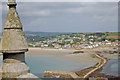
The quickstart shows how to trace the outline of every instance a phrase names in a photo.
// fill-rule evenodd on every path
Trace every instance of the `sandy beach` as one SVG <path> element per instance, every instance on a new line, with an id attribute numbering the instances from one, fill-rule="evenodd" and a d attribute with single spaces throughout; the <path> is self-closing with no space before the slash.
<path id="1" fill-rule="evenodd" d="M 66 59 L 70 61 L 73 61 L 83 63 L 88 63 L 90 64 L 97 63 L 101 62 L 101 60 L 97 58 L 92 56 L 93 54 L 100 53 L 100 55 L 104 55 L 102 56 L 106 58 L 109 60 L 109 59 L 113 59 L 118 56 L 117 52 L 116 54 L 110 54 L 109 52 L 113 51 L 117 51 L 117 47 L 98 47 L 100 48 L 88 49 L 75 50 L 73 49 L 52 49 L 38 48 L 29 48 L 29 50 L 26 54 L 26 56 L 42 56 L 40 57 L 45 56 L 53 56 L 57 58 L 57 57 L 62 59 Z M 91 70 L 89 69 L 93 69 L 92 67 L 90 68 L 78 71 L 77 70 L 77 75 L 79 72 L 81 76 L 81 71 L 85 73 L 86 72 Z M 72 53 L 77 51 L 83 51 L 83 53 L 78 53 L 74 54 Z M 103 74 L 100 73 L 101 69 L 100 71 L 97 71 L 97 73 L 95 72 L 97 74 L 99 74 L 103 76 Z M 91 76 L 94 76 L 95 75 L 96 77 L 95 73 L 94 75 Z M 109 77 L 105 75 L 104 75 L 104 76 Z"/>
<path id="2" fill-rule="evenodd" d="M 52 56 L 59 57 L 64 59 L 73 60 L 78 62 L 91 63 L 95 63 L 100 62 L 100 59 L 91 57 L 92 54 L 97 54 L 95 53 L 99 51 L 100 52 L 102 53 L 99 53 L 105 57 L 105 58 L 110 59 L 115 59 L 113 58 L 119 55 L 117 54 L 109 54 L 109 52 L 105 53 L 105 51 L 115 51 L 116 50 L 117 52 L 117 49 L 113 49 L 118 47 L 103 47 L 105 48 L 101 48 L 87 49 L 82 49 L 79 51 L 84 51 L 84 53 L 72 54 L 73 52 L 78 51 L 80 50 L 70 49 L 53 49 L 39 48 L 29 48 L 29 50 L 26 54 L 26 56 Z M 0 56 L 2 56 L 1 54 Z"/>
<path id="3" fill-rule="evenodd" d="M 109 51 L 116 51 L 118 50 L 113 48 L 115 47 L 99 47 L 101 48 L 87 49 L 82 49 L 79 51 L 84 51 L 84 53 L 72 54 L 73 52 L 78 51 L 80 50 L 68 49 L 51 49 L 37 48 L 29 48 L 29 51 L 25 54 L 28 56 L 53 56 L 62 58 L 70 60 L 74 60 L 78 62 L 93 63 L 99 62 L 101 61 L 97 58 L 91 57 L 92 54 L 97 54 L 95 53 L 100 52 L 100 54 L 109 59 L 113 59 L 115 56 L 119 56 L 116 54 L 109 54 Z"/>
<path id="4" fill-rule="evenodd" d="M 51 49 L 35 48 L 29 48 L 29 52 L 25 55 L 30 56 L 53 56 L 69 60 L 71 60 L 69 61 L 73 60 L 77 62 L 88 63 L 92 64 L 93 63 L 97 63 L 101 62 L 101 60 L 95 57 L 91 56 L 91 55 L 100 53 L 100 55 L 101 55 L 109 60 L 109 59 L 113 59 L 118 56 L 117 52 L 116 54 L 111 54 L 108 52 L 112 52 L 117 51 L 117 47 L 98 47 L 100 48 L 88 49 L 75 50 L 73 49 Z M 95 68 L 93 66 L 90 68 L 78 71 L 77 70 L 77 74 L 80 74 L 79 78 L 80 77 L 82 76 L 81 73 L 82 71 L 82 73 L 85 72 L 83 73 L 87 72 L 87 73 L 93 69 Z M 95 71 L 94 73 L 93 72 L 92 78 L 94 76 L 99 76 L 97 74 L 99 74 L 102 76 L 104 75 L 103 74 L 99 72 L 102 72 L 98 70 L 97 69 L 97 73 Z M 76 51 L 83 51 L 84 53 L 71 54 Z M 113 77 L 111 76 L 105 75 L 103 76 L 107 77 Z M 95 73 L 96 73 L 96 75 L 95 74 L 93 74 Z"/>
<path id="5" fill-rule="evenodd" d="M 92 58 L 91 55 L 92 54 L 88 52 L 84 53 L 76 54 L 71 54 L 75 51 L 77 50 L 71 49 L 48 49 L 34 48 L 29 48 L 29 53 L 28 51 L 26 55 L 29 56 L 53 56 L 62 58 L 70 60 L 74 60 L 78 62 L 92 63 L 95 63 L 100 61 L 100 60 L 96 58 Z"/>

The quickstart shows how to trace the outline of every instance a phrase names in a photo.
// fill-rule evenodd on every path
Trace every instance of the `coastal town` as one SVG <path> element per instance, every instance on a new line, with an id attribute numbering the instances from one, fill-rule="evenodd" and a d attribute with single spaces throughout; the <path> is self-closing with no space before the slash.
<path id="1" fill-rule="evenodd" d="M 101 46 L 105 47 L 110 46 L 118 46 L 118 41 L 120 38 L 119 36 L 118 38 L 118 33 L 111 33 L 108 32 L 104 33 L 76 33 L 62 34 L 50 37 L 45 40 L 35 41 L 34 37 L 30 43 L 29 42 L 29 47 L 34 47 L 47 48 L 62 49 L 77 49 L 90 48 L 101 47 Z"/>
<path id="2" fill-rule="evenodd" d="M 30 2 L 20 3 L 21 6 L 16 7 L 19 1 L 13 0 L 8 0 L 7 4 L 3 1 L 0 6 L 2 6 L 1 10 L 4 15 L 2 15 L 4 26 L 0 32 L 0 80 L 31 80 L 35 79 L 40 80 L 57 80 L 55 79 L 66 80 L 120 80 L 120 76 L 119 72 L 120 72 L 119 66 L 120 62 L 118 57 L 120 53 L 119 49 L 120 45 L 119 43 L 120 38 L 118 30 L 118 25 L 116 20 L 118 16 L 111 12 L 118 12 L 118 3 L 106 3 L 94 2 L 96 3 L 91 2 L 87 2 L 87 4 L 82 2 L 78 3 L 62 2 L 47 2 L 47 4 L 43 2 L 37 2 L 28 3 Z M 24 32 L 23 25 L 26 26 Z M 9 10 L 7 16 L 6 16 L 7 10 Z M 18 14 L 18 13 L 20 12 L 21 19 Z M 9 9 L 6 9 L 8 5 Z M 6 21 L 4 23 L 5 17 Z"/>
<path id="3" fill-rule="evenodd" d="M 113 75 L 109 75 L 101 72 L 105 70 L 104 69 L 103 67 L 110 61 L 108 60 L 114 60 L 115 56 L 116 58 L 120 52 L 118 51 L 119 41 L 120 37 L 118 35 L 119 33 L 108 32 L 104 33 L 100 32 L 102 33 L 73 33 L 61 34 L 53 35 L 48 37 L 44 36 L 45 39 L 44 39 L 37 35 L 28 33 L 26 34 L 25 35 L 28 43 L 29 49 L 30 50 L 29 53 L 30 56 L 34 55 L 41 56 L 41 55 L 48 56 L 52 56 L 61 57 L 69 60 L 70 59 L 81 62 L 82 61 L 85 63 L 95 63 L 95 64 L 89 67 L 87 67 L 83 69 L 72 72 L 62 71 L 56 70 L 50 71 L 48 70 L 43 72 L 44 76 L 44 78 L 69 78 L 75 80 L 75 79 L 86 78 L 115 78 L 117 77 Z M 1 54 L 0 54 L 1 56 L 3 55 Z M 84 59 L 88 58 L 87 59 L 87 60 Z M 29 38 L 28 36 L 29 34 Z M 38 74 L 37 76 L 39 76 Z M 85 54 L 82 54 L 83 53 Z M 28 57 L 28 54 L 27 55 Z"/>

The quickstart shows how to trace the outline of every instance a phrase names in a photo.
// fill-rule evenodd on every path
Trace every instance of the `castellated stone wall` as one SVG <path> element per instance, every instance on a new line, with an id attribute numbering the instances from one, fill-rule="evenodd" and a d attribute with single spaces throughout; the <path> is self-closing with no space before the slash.
<path id="1" fill-rule="evenodd" d="M 0 80 L 2 79 L 2 71 L 0 67 Z"/>

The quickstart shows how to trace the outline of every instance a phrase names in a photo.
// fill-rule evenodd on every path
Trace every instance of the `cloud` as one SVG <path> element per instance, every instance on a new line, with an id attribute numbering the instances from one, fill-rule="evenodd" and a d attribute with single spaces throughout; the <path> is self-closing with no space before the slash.
<path id="1" fill-rule="evenodd" d="M 117 11 L 118 7 L 117 6 L 117 2 L 73 2 L 75 3 L 69 2 L 58 2 L 60 3 L 54 2 L 33 2 L 35 3 L 27 2 L 19 2 L 17 6 L 17 10 L 19 14 L 25 30 L 34 31 L 40 31 L 57 32 L 66 32 L 64 31 L 71 32 L 78 32 L 85 31 L 83 32 L 94 31 L 106 31 L 104 30 L 113 31 L 117 31 Z M 3 21 L 5 21 L 5 17 L 7 12 L 7 8 L 5 2 L 3 5 L 4 10 L 3 8 Z"/>
<path id="2" fill-rule="evenodd" d="M 0 32 L 2 32 L 2 3 L 0 1 Z"/>
<path id="3" fill-rule="evenodd" d="M 2 8 L 1 6 L 2 10 L 2 11 L 6 11 L 9 10 L 8 5 L 7 7 L 7 3 L 2 3 Z"/>
<path id="4" fill-rule="evenodd" d="M 16 0 L 19 2 L 118 2 L 120 0 Z M 5 2 L 7 2 L 7 0 L 2 1 Z"/>

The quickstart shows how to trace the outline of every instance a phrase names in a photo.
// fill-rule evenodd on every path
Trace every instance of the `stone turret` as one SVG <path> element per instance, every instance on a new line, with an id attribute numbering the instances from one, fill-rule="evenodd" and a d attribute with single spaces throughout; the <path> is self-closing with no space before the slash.
<path id="1" fill-rule="evenodd" d="M 6 21 L 4 26 L 4 30 L 2 38 L 2 42 L 1 43 L 2 45 L 2 49 L 1 49 L 3 53 L 17 53 L 24 52 L 28 51 L 28 47 L 25 39 L 24 34 L 22 30 L 22 24 L 19 18 L 18 14 L 16 10 L 16 5 L 17 5 L 14 1 L 16 0 L 9 0 L 8 4 L 9 8 L 9 12 L 8 12 Z"/>
<path id="2" fill-rule="evenodd" d="M 29 73 L 29 71 L 30 71 L 28 66 L 26 65 L 25 60 L 25 52 L 29 51 L 28 50 L 27 42 L 26 42 L 23 31 L 22 27 L 22 23 L 21 23 L 20 19 L 16 10 L 16 5 L 17 5 L 15 1 L 16 0 L 8 0 L 9 12 L 8 12 L 6 21 L 4 26 L 4 30 L 1 41 L 1 48 L 0 50 L 3 54 L 3 62 L 1 67 L 2 73 L 2 78 L 17 78 L 15 77 L 22 78 L 20 77 L 25 78 L 29 77 L 33 78 L 37 78 L 35 76 Z M 24 77 L 22 76 L 23 74 L 24 76 Z"/>

